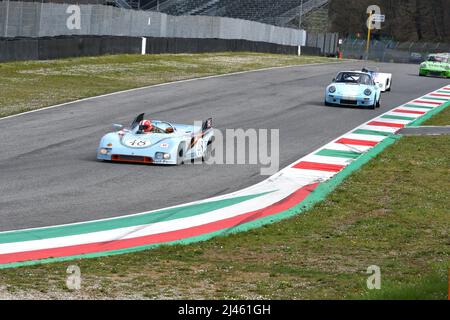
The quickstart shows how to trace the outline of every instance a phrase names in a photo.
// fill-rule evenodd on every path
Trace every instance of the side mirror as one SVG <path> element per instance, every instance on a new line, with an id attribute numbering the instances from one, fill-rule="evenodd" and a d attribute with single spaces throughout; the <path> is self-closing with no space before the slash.
<path id="1" fill-rule="evenodd" d="M 123 125 L 119 124 L 113 124 L 114 129 L 119 130 L 123 129 Z"/>
<path id="2" fill-rule="evenodd" d="M 171 127 L 169 127 L 165 129 L 165 132 L 168 133 L 173 133 L 174 131 L 175 130 Z"/>
<path id="3" fill-rule="evenodd" d="M 336 80 L 334 77 L 332 80 L 333 83 L 337 81 Z"/>

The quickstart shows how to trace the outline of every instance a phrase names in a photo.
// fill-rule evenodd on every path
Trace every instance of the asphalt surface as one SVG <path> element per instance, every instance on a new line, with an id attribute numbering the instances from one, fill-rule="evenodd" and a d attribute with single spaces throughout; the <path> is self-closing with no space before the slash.
<path id="1" fill-rule="evenodd" d="M 450 135 L 450 126 L 422 126 L 418 127 L 406 127 L 400 130 L 399 133 L 403 135 L 410 136 L 417 136 L 438 135 Z"/>
<path id="2" fill-rule="evenodd" d="M 251 128 L 280 129 L 280 169 L 364 122 L 401 104 L 448 84 L 449 80 L 417 77 L 418 67 L 413 65 L 378 64 L 381 69 L 394 74 L 392 93 L 383 94 L 381 109 L 367 110 L 323 106 L 324 89 L 339 70 L 362 68 L 363 63 L 351 62 L 344 65 L 309 66 L 287 68 L 194 81 L 144 89 L 71 104 L 61 107 L 0 120 L 0 231 L 77 222 L 124 215 L 171 206 L 235 191 L 261 181 L 268 177 L 260 176 L 260 165 L 193 165 L 170 167 L 104 163 L 95 159 L 96 148 L 102 135 L 112 130 L 112 123 L 129 124 L 138 113 L 145 112 L 155 119 L 187 124 L 213 116 L 215 128 Z"/>

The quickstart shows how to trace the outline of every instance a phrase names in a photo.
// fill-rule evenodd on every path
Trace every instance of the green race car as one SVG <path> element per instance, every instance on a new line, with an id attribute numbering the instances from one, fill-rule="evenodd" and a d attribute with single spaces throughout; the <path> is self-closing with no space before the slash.
<path id="1" fill-rule="evenodd" d="M 450 53 L 442 53 L 440 54 L 432 54 L 428 56 L 427 60 L 420 65 L 420 69 L 419 76 L 432 76 L 450 78 Z"/>

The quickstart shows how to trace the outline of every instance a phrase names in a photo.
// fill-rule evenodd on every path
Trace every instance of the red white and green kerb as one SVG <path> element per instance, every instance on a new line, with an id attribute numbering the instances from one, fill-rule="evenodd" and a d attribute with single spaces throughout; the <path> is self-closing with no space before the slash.
<path id="1" fill-rule="evenodd" d="M 6 268 L 39 263 L 93 257 L 137 251 L 167 244 L 189 243 L 203 240 L 237 231 L 242 231 L 279 220 L 299 213 L 302 203 L 316 192 L 319 186 L 358 161 L 386 139 L 394 135 L 402 128 L 412 124 L 450 105 L 450 85 L 411 101 L 369 121 L 299 160 L 261 183 L 233 193 L 187 204 L 121 217 L 73 224 L 31 229 L 0 232 L 0 268 Z"/>

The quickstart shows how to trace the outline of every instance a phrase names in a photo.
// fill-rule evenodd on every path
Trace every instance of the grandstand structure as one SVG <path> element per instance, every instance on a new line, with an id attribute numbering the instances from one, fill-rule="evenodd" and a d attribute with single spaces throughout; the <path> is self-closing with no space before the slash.
<path id="1" fill-rule="evenodd" d="M 147 10 L 156 11 L 176 16 L 185 15 L 194 15 L 217 16 L 227 17 L 260 22 L 278 26 L 293 26 L 294 21 L 300 26 L 303 17 L 307 17 L 312 13 L 328 5 L 329 0 L 108 0 L 109 2 L 114 1 L 116 6 L 130 9 Z"/>
<path id="2" fill-rule="evenodd" d="M 302 23 L 317 12 L 324 13 L 323 9 L 328 7 L 330 0 L 74 0 L 19 0 L 26 2 L 41 2 L 64 3 L 89 4 L 97 4 L 108 5 L 126 9 L 130 9 L 151 11 L 155 11 L 174 16 L 192 15 L 215 16 L 227 17 L 260 22 L 282 27 L 290 27 L 306 29 L 311 25 L 307 23 Z M 325 12 L 329 12 L 326 8 Z M 313 20 L 317 20 L 316 16 Z"/>

